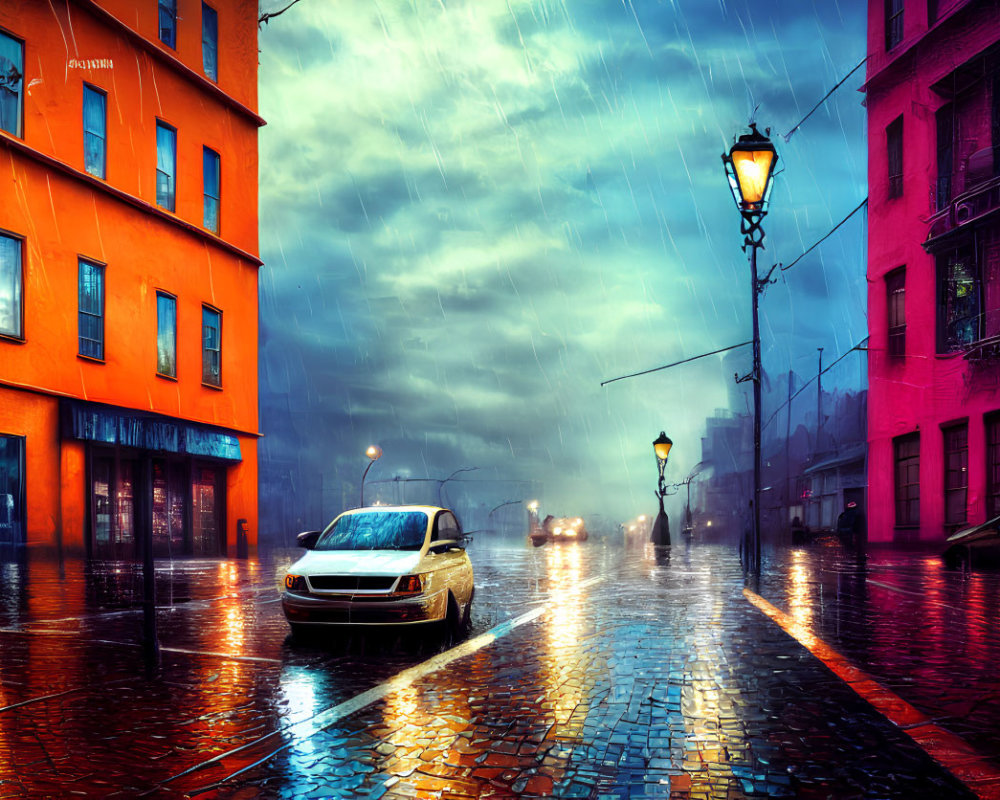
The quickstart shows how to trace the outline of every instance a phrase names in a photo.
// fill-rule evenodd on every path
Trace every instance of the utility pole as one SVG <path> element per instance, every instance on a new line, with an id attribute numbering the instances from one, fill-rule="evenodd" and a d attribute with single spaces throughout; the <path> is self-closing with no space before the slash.
<path id="1" fill-rule="evenodd" d="M 822 356 L 824 348 L 820 347 L 818 349 L 819 358 L 817 378 L 817 428 L 815 449 L 818 454 L 820 447 L 820 436 L 823 424 L 822 409 Z"/>
<path id="2" fill-rule="evenodd" d="M 786 470 L 785 493 L 785 500 L 786 510 L 791 504 L 792 496 L 790 478 L 791 478 L 790 461 L 790 447 L 791 407 L 794 375 L 791 369 L 789 369 L 788 380 L 788 397 L 786 405 L 787 410 L 786 425 L 785 454 Z"/>

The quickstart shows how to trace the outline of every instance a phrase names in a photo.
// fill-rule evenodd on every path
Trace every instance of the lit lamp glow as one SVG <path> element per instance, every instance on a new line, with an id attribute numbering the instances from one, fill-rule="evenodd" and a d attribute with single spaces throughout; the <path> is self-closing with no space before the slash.
<path id="1" fill-rule="evenodd" d="M 777 159 L 775 148 L 769 139 L 757 131 L 755 124 L 751 124 L 751 133 L 740 136 L 738 141 L 732 147 L 728 156 L 723 156 L 727 173 L 736 203 L 741 212 L 765 214 L 771 183 L 771 179 Z"/>
<path id="2" fill-rule="evenodd" d="M 663 498 L 666 493 L 664 474 L 672 444 L 672 440 L 662 431 L 653 443 L 654 451 L 657 460 L 659 476 L 657 493 L 659 504 L 659 510 L 652 529 L 651 540 L 655 546 L 670 546 L 669 523 L 664 509 Z"/>
<path id="3" fill-rule="evenodd" d="M 361 507 L 364 507 L 364 487 L 367 474 L 374 462 L 380 458 L 383 452 L 381 447 L 377 445 L 370 445 L 365 452 L 366 456 L 370 459 L 369 463 L 363 473 L 361 484 Z"/>

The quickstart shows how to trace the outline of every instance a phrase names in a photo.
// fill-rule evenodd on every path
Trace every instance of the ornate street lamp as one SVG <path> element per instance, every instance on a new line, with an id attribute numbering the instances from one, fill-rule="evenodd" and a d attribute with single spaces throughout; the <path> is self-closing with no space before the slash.
<path id="1" fill-rule="evenodd" d="M 750 261 L 752 306 L 753 356 L 751 373 L 742 380 L 750 379 L 753 383 L 754 409 L 753 437 L 754 443 L 753 518 L 750 547 L 746 548 L 747 566 L 751 572 L 759 574 L 760 564 L 761 402 L 761 354 L 758 311 L 759 296 L 768 282 L 770 274 L 762 280 L 758 275 L 756 261 L 757 249 L 763 247 L 764 233 L 760 223 L 766 214 L 771 185 L 771 180 L 778 157 L 775 149 L 769 138 L 758 131 L 755 123 L 750 123 L 750 134 L 741 135 L 728 154 L 723 154 L 722 159 L 741 218 L 741 233 L 744 237 L 743 250 L 750 248 Z"/>
<path id="2" fill-rule="evenodd" d="M 655 546 L 670 546 L 669 522 L 664 509 L 663 498 L 666 493 L 664 475 L 670 451 L 673 443 L 662 430 L 658 438 L 653 442 L 654 452 L 657 460 L 659 476 L 657 492 L 659 507 L 658 514 L 652 528 L 651 541 Z"/>
<path id="3" fill-rule="evenodd" d="M 364 507 L 364 485 L 367 474 L 374 462 L 380 458 L 382 454 L 382 449 L 377 445 L 370 445 L 365 452 L 366 456 L 371 460 L 364 471 L 361 483 L 361 507 Z"/>

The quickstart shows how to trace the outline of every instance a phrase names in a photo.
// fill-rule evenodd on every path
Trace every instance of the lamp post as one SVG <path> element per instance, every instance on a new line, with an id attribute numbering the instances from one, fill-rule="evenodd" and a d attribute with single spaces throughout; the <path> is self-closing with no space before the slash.
<path id="1" fill-rule="evenodd" d="M 766 214 L 772 176 L 777 159 L 775 148 L 767 136 L 759 133 L 755 123 L 750 123 L 751 132 L 740 137 L 727 154 L 721 155 L 741 218 L 741 233 L 744 237 L 743 250 L 750 248 L 753 360 L 749 378 L 753 383 L 754 411 L 753 431 L 754 451 L 752 517 L 752 539 L 748 553 L 747 566 L 751 572 L 759 574 L 760 565 L 761 397 L 761 355 L 758 311 L 759 297 L 770 276 L 762 280 L 758 275 L 756 262 L 757 250 L 763 247 L 764 234 L 761 223 Z"/>
<path id="2" fill-rule="evenodd" d="M 538 512 L 539 504 L 538 500 L 532 500 L 527 504 L 529 528 L 529 535 L 534 534 L 538 527 Z"/>
<path id="3" fill-rule="evenodd" d="M 370 445 L 365 452 L 370 461 L 363 473 L 361 484 L 361 507 L 364 507 L 364 487 L 367 474 L 374 462 L 380 458 L 382 454 L 382 449 L 377 445 Z"/>
<path id="4" fill-rule="evenodd" d="M 664 475 L 672 442 L 662 430 L 658 438 L 653 442 L 654 452 L 657 460 L 659 476 L 657 492 L 659 507 L 658 514 L 652 528 L 651 541 L 654 546 L 670 546 L 669 522 L 664 509 L 663 500 L 666 491 Z"/>

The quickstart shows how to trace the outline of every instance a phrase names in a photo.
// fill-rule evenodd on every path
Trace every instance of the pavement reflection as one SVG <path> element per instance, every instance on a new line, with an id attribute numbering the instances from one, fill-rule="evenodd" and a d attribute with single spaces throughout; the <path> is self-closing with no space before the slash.
<path id="1" fill-rule="evenodd" d="M 592 537 L 591 541 L 533 548 L 524 541 L 487 541 L 470 548 L 478 579 L 470 638 L 457 646 L 428 632 L 363 633 L 333 629 L 305 646 L 289 638 L 275 589 L 293 553 L 282 551 L 253 562 L 194 560 L 157 565 L 162 660 L 155 674 L 145 675 L 139 646 L 141 585 L 128 565 L 34 560 L 4 564 L 0 578 L 0 797 L 140 797 L 288 798 L 293 797 L 810 797 L 961 798 L 969 793 L 744 598 L 742 573 L 734 549 L 707 545 L 620 548 Z M 989 626 L 999 610 L 1000 583 L 994 575 L 962 579 L 918 558 L 873 559 L 864 567 L 823 545 L 768 554 L 761 592 L 798 626 L 839 649 L 924 712 L 941 711 L 951 729 L 998 754 L 998 687 L 989 665 L 1000 656 L 997 632 Z M 974 690 L 957 687 L 955 668 L 967 670 Z"/>

